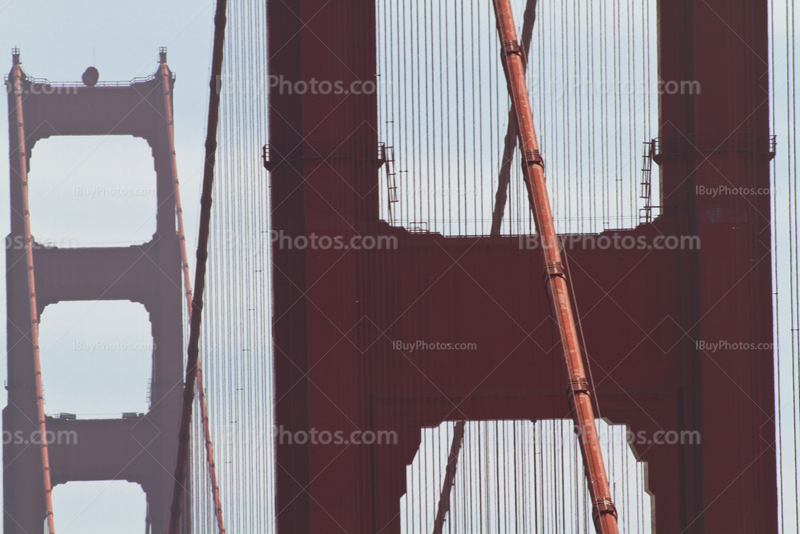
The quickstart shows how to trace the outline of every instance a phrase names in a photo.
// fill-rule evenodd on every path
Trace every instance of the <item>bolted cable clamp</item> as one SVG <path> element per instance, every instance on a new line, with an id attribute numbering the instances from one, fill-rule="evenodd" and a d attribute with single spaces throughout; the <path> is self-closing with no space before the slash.
<path id="1" fill-rule="evenodd" d="M 593 501 L 593 508 L 592 515 L 595 523 L 599 523 L 601 516 L 607 514 L 611 514 L 617 519 L 617 512 L 613 502 L 610 498 L 600 498 Z"/>
<path id="2" fill-rule="evenodd" d="M 522 56 L 520 47 L 517 40 L 505 40 L 503 43 L 503 51 L 506 56 L 514 54 Z"/>
<path id="3" fill-rule="evenodd" d="M 586 378 L 583 377 L 579 378 L 569 378 L 569 384 L 567 390 L 568 395 L 572 398 L 572 396 L 581 393 L 590 394 L 591 389 L 588 382 Z"/>
<path id="4" fill-rule="evenodd" d="M 566 279 L 565 273 L 562 262 L 545 262 L 544 276 L 546 282 L 555 277 L 560 277 Z"/>
<path id="5" fill-rule="evenodd" d="M 528 149 L 524 151 L 524 158 L 527 165 L 540 165 L 544 170 L 544 162 L 540 152 L 538 149 Z"/>

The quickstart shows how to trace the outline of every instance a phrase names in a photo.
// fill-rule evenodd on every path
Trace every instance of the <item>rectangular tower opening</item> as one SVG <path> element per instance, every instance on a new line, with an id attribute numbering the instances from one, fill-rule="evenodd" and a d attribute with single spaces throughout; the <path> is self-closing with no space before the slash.
<path id="1" fill-rule="evenodd" d="M 140 534 L 146 531 L 147 508 L 146 495 L 139 484 L 116 480 L 104 481 L 75 481 L 57 485 L 53 489 L 53 505 L 58 531 L 67 534 L 82 534 L 92 532 L 113 532 L 119 534 Z"/>
<path id="2" fill-rule="evenodd" d="M 126 301 L 76 301 L 59 303 L 47 306 L 41 316 L 40 337 L 43 388 L 45 393 L 45 411 L 50 415 L 70 414 L 82 419 L 109 419 L 122 417 L 126 413 L 145 413 L 149 410 L 148 391 L 151 377 L 154 346 L 149 315 L 143 304 Z"/>
<path id="3" fill-rule="evenodd" d="M 572 422 L 568 420 L 544 420 L 540 421 L 471 421 L 466 423 L 454 481 L 450 494 L 450 502 L 442 532 L 460 533 L 493 532 L 500 534 L 524 532 L 548 533 L 594 533 L 592 510 L 584 475 L 584 470 Z M 614 501 L 619 503 L 620 532 L 648 534 L 653 532 L 653 501 L 648 489 L 646 463 L 637 462 L 630 445 L 643 436 L 631 435 L 623 425 L 613 425 L 597 420 L 600 443 L 607 465 Z M 454 433 L 454 422 L 445 422 L 437 428 L 423 429 L 421 443 L 413 462 L 406 470 L 407 490 L 401 501 L 401 531 L 406 534 L 420 534 L 432 532 L 440 500 L 448 458 Z M 658 443 L 649 446 L 671 445 L 671 434 Z"/>
<path id="4" fill-rule="evenodd" d="M 393 161 L 382 168 L 379 178 L 381 218 L 414 231 L 435 232 L 453 236 L 490 234 L 511 107 L 502 66 L 492 3 L 480 0 L 424 4 L 378 0 L 376 23 L 378 46 L 378 124 L 380 140 L 393 148 Z M 666 87 L 659 83 L 657 53 L 657 1 L 606 4 L 583 0 L 572 3 L 537 2 L 528 59 L 527 82 L 558 233 L 595 233 L 610 229 L 635 228 L 640 222 L 641 209 L 658 204 L 658 168 L 643 174 L 644 143 L 657 136 L 659 95 Z M 514 148 L 501 231 L 502 235 L 534 233 L 518 150 Z M 522 43 L 523 14 L 530 0 L 512 0 L 519 39 Z"/>
<path id="5" fill-rule="evenodd" d="M 125 136 L 87 136 L 83 137 L 53 137 L 38 141 L 32 151 L 29 176 L 29 195 L 32 234 L 38 243 L 66 248 L 133 245 L 145 243 L 151 240 L 156 230 L 156 175 L 150 147 L 144 139 Z"/>

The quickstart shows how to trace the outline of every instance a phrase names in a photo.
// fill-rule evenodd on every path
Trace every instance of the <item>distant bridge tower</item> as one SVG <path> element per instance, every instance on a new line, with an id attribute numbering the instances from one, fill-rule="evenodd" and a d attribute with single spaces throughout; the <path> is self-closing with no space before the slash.
<path id="1" fill-rule="evenodd" d="M 152 150 L 157 178 L 157 231 L 150 242 L 131 247 L 66 249 L 37 245 L 34 252 L 37 304 L 39 317 L 46 306 L 61 301 L 98 300 L 126 300 L 143 304 L 149 313 L 154 344 L 150 412 L 138 417 L 100 420 L 78 420 L 46 419 L 48 432 L 77 431 L 77 444 L 53 443 L 49 447 L 52 485 L 70 481 L 125 480 L 140 484 L 147 497 L 151 533 L 167 530 L 180 416 L 183 368 L 181 256 L 176 229 L 173 153 L 164 106 L 171 105 L 174 77 L 168 69 L 159 69 L 156 75 L 123 84 L 86 82 L 94 86 L 57 84 L 25 77 L 22 86 L 27 165 L 37 140 L 59 135 L 127 135 L 145 138 Z M 20 431 L 26 436 L 37 430 L 37 408 L 34 387 L 33 346 L 27 334 L 31 331 L 25 250 L 7 246 L 6 260 L 7 272 L 8 405 L 3 411 L 3 431 L 12 433 Z M 4 534 L 40 533 L 46 516 L 40 447 L 12 443 L 4 444 Z M 25 229 L 22 202 L 21 164 L 14 84 L 9 82 L 11 243 L 23 242 Z M 166 49 L 161 50 L 160 65 L 166 65 Z M 13 52 L 14 65 L 20 65 L 19 50 Z"/>

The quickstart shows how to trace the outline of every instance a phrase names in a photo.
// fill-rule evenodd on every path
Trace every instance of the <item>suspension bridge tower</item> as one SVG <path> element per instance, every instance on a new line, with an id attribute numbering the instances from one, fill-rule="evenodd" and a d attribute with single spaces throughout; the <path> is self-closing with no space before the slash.
<path id="1" fill-rule="evenodd" d="M 73 481 L 126 480 L 140 485 L 147 497 L 149 529 L 153 532 L 166 532 L 173 484 L 172 472 L 176 459 L 183 378 L 183 347 L 181 257 L 176 225 L 174 153 L 165 106 L 171 106 L 175 77 L 166 67 L 166 49 L 162 49 L 157 74 L 127 83 L 100 82 L 85 76 L 85 83 L 56 83 L 30 78 L 22 70 L 19 50 L 15 49 L 8 84 L 11 232 L 6 243 L 23 243 L 31 237 L 25 221 L 27 206 L 22 192 L 37 141 L 54 136 L 124 135 L 145 138 L 152 150 L 157 182 L 156 232 L 148 243 L 136 246 L 109 248 L 61 248 L 44 246 L 33 241 L 33 277 L 29 278 L 25 247 L 8 246 L 6 257 L 7 286 L 8 404 L 3 411 L 3 430 L 8 435 L 32 436 L 39 428 L 30 301 L 35 301 L 37 322 L 46 306 L 63 301 L 125 300 L 143 304 L 149 314 L 153 336 L 152 379 L 149 413 L 104 420 L 45 417 L 48 436 L 70 431 L 77 438 L 49 444 L 49 474 L 53 486 Z M 15 440 L 4 442 L 4 533 L 11 534 L 40 533 L 47 513 L 41 447 L 27 439 L 20 443 Z M 30 279 L 35 279 L 35 287 L 29 288 Z"/>
<path id="2" fill-rule="evenodd" d="M 541 277 L 557 267 L 541 265 L 538 251 L 521 250 L 516 236 L 445 236 L 390 226 L 379 218 L 378 98 L 377 94 L 289 92 L 277 87 L 270 92 L 271 229 L 291 242 L 316 236 L 395 236 L 395 250 L 355 250 L 273 245 L 273 300 L 277 426 L 290 437 L 302 432 L 396 431 L 398 444 L 309 443 L 279 437 L 276 448 L 278 533 L 349 532 L 401 532 L 400 500 L 407 492 L 406 469 L 419 449 L 422 430 L 453 421 L 567 419 L 569 411 L 564 382 L 535 388 L 537 377 L 560 376 L 563 363 L 546 349 L 559 344 L 547 327 L 551 316 Z M 662 167 L 658 201 L 663 215 L 634 229 L 604 232 L 605 238 L 652 241 L 659 236 L 700 238 L 701 249 L 577 250 L 572 255 L 576 307 L 589 312 L 582 322 L 587 348 L 599 368 L 610 370 L 590 385 L 608 421 L 651 436 L 658 431 L 699 432 L 703 442 L 634 447 L 638 460 L 648 463 L 647 487 L 655 499 L 654 529 L 662 533 L 777 533 L 777 514 L 773 365 L 770 349 L 736 350 L 734 346 L 771 347 L 772 327 L 769 196 L 755 198 L 697 196 L 697 187 L 769 188 L 768 11 L 765 0 L 663 0 L 658 2 L 659 74 L 663 80 L 700 82 L 702 93 L 661 95 L 656 162 Z M 368 0 L 268 0 L 269 74 L 289 86 L 321 79 L 342 82 L 345 87 L 377 81 L 376 53 L 387 48 L 390 60 L 406 61 L 396 47 L 395 26 L 376 31 L 376 5 Z M 481 347 L 478 355 L 433 350 L 424 355 L 398 353 L 393 340 L 456 340 Z M 448 156 L 453 146 L 425 155 L 426 144 L 412 148 L 421 159 Z M 711 357 L 695 341 L 732 343 Z M 470 60 L 452 52 L 440 60 L 451 65 Z M 503 53 L 520 54 L 518 43 L 502 42 Z M 609 503 L 594 503 L 596 514 L 610 513 Z M 427 112 L 418 101 L 406 120 Z"/>

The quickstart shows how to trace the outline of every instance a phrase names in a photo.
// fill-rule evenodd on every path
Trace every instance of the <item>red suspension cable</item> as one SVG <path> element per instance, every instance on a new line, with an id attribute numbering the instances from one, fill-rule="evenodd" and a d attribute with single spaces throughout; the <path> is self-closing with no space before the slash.
<path id="1" fill-rule="evenodd" d="M 19 54 L 14 53 L 14 63 L 11 77 L 15 96 L 20 177 L 22 184 L 22 198 L 24 221 L 25 245 L 25 252 L 28 274 L 28 283 L 31 326 L 31 341 L 33 345 L 33 353 L 35 376 L 35 390 L 37 405 L 38 427 L 39 425 L 45 500 L 47 525 L 49 534 L 55 533 L 52 503 L 52 490 L 48 448 L 46 436 L 46 421 L 44 413 L 42 379 L 39 345 L 39 321 L 35 287 L 35 281 L 28 195 L 27 155 L 26 150 L 24 118 L 22 104 L 22 84 L 23 76 Z"/>
<path id="2" fill-rule="evenodd" d="M 192 294 L 187 251 L 186 247 L 178 178 L 174 138 L 174 130 L 172 106 L 172 92 L 171 73 L 166 62 L 165 51 L 162 52 L 160 71 L 164 96 L 166 118 L 168 125 L 168 139 L 171 156 L 170 160 L 173 179 L 178 231 L 182 263 L 184 286 L 188 312 L 190 319 L 192 314 Z M 221 504 L 214 460 L 207 408 L 203 384 L 201 363 L 198 357 L 196 368 L 196 379 L 204 436 L 207 460 L 217 523 L 220 534 L 225 534 Z"/>
<path id="3" fill-rule="evenodd" d="M 510 0 L 493 0 L 502 53 L 502 60 L 516 118 L 523 162 L 523 175 L 528 184 L 533 213 L 544 257 L 544 274 L 552 309 L 558 325 L 569 377 L 569 393 L 575 425 L 579 435 L 579 441 L 587 480 L 593 506 L 593 518 L 597 532 L 601 534 L 618 534 L 616 510 L 612 501 L 595 422 L 595 418 L 590 396 L 590 389 L 586 376 L 566 280 L 547 191 L 544 173 L 544 163 L 540 154 L 525 77 L 525 70 L 516 34 Z"/>

